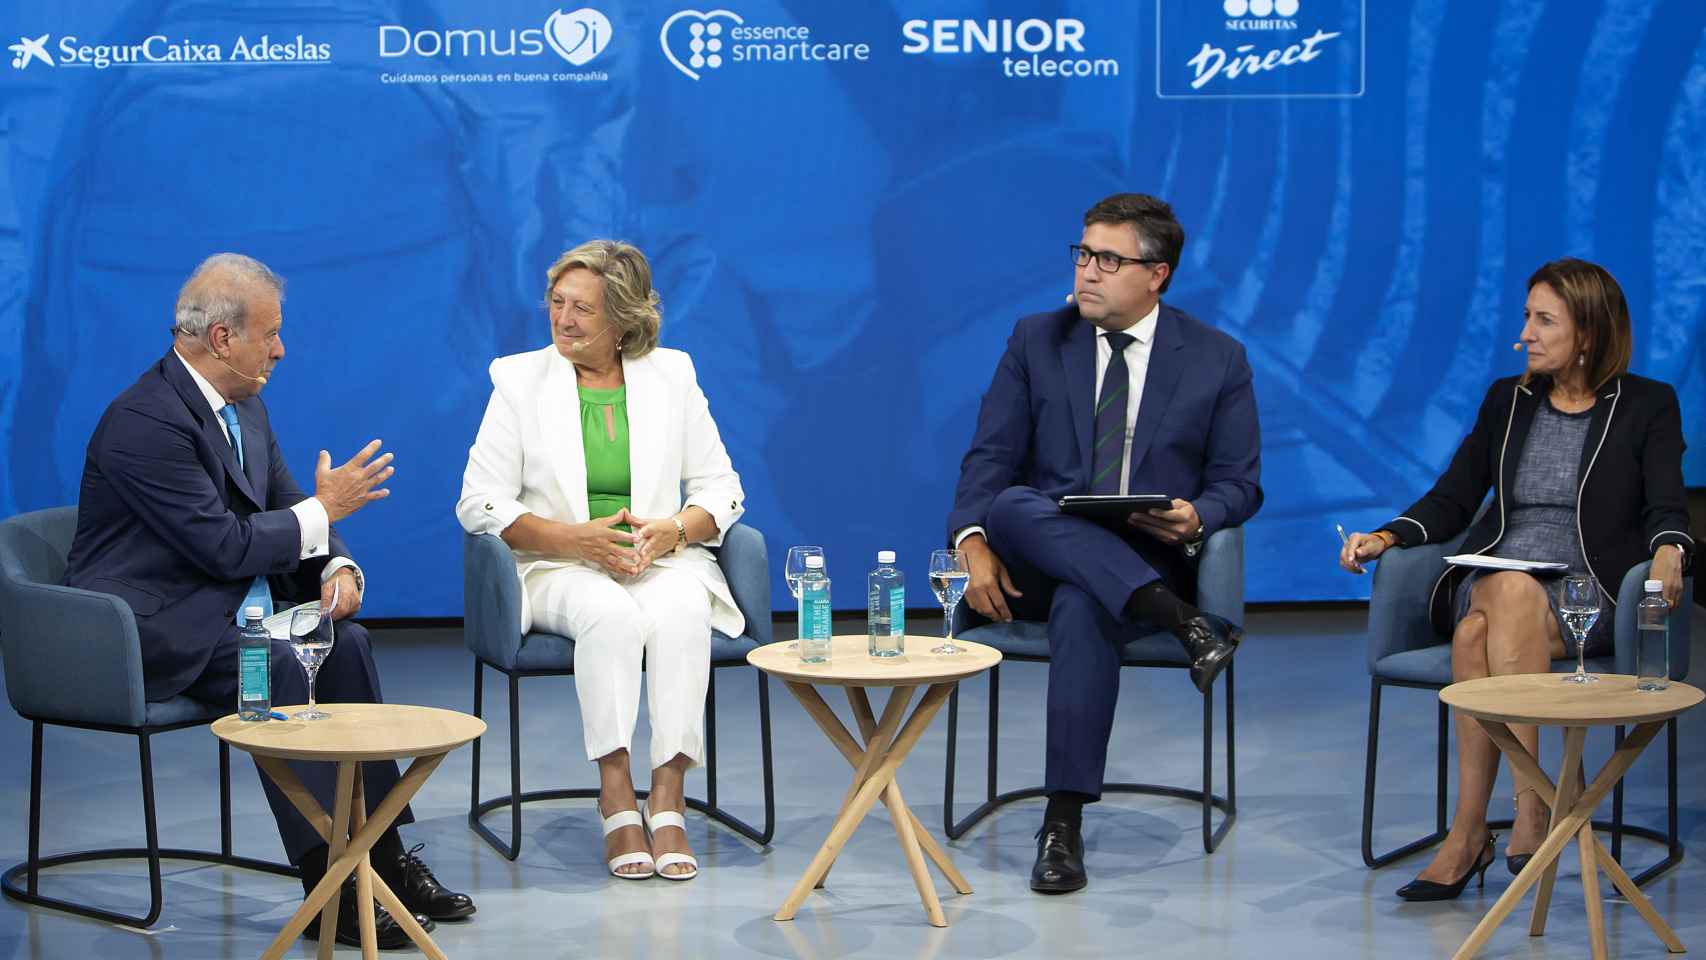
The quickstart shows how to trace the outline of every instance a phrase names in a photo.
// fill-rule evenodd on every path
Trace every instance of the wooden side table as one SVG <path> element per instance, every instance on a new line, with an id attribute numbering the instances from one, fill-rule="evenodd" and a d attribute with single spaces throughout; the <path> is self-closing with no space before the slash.
<path id="1" fill-rule="evenodd" d="M 904 803 L 896 773 L 958 681 L 986 671 L 1000 662 L 1001 654 L 990 646 L 959 641 L 965 652 L 950 656 L 927 652 L 941 641 L 934 637 L 907 636 L 904 654 L 890 658 L 870 658 L 865 635 L 832 637 L 832 655 L 829 663 L 805 664 L 786 644 L 772 643 L 749 652 L 747 660 L 757 668 L 782 680 L 841 754 L 856 769 L 830 833 L 773 918 L 778 921 L 792 920 L 813 887 L 819 887 L 848 839 L 880 797 L 889 810 L 897 836 L 930 923 L 940 928 L 948 925 L 924 860 L 926 856 L 961 895 L 973 890 L 945 852 Z M 863 738 L 864 747 L 851 735 L 818 692 L 816 685 L 843 687 Z M 892 687 L 880 720 L 875 717 L 866 693 L 868 687 Z M 929 686 L 909 719 L 901 719 L 918 686 Z"/>
<path id="2" fill-rule="evenodd" d="M 1633 676 L 1600 674 L 1598 683 L 1565 684 L 1558 673 L 1489 677 L 1452 684 L 1440 692 L 1441 701 L 1476 720 L 1529 784 L 1551 800 L 1550 831 L 1532 859 L 1453 955 L 1458 960 L 1474 957 L 1531 887 L 1538 885 L 1529 935 L 1543 935 L 1560 853 L 1573 837 L 1578 842 L 1585 903 L 1593 957 L 1602 960 L 1607 950 L 1598 879 L 1601 869 L 1671 952 L 1684 953 L 1684 947 L 1647 898 L 1592 833 L 1591 813 L 1670 718 L 1702 702 L 1701 690 L 1675 681 L 1664 691 L 1637 692 Z M 1564 727 L 1565 757 L 1556 786 L 1508 727 L 1512 723 Z M 1584 791 L 1577 788 L 1586 733 L 1589 726 L 1636 725 Z"/>
<path id="3" fill-rule="evenodd" d="M 318 960 L 330 960 L 334 948 L 342 882 L 355 872 L 363 958 L 378 957 L 371 901 L 375 896 L 427 957 L 444 960 L 443 953 L 369 864 L 368 852 L 451 749 L 480 737 L 487 730 L 483 720 L 454 711 L 408 704 L 319 704 L 331 717 L 325 720 L 245 722 L 231 714 L 212 724 L 213 734 L 249 754 L 328 843 L 327 873 L 263 953 L 262 960 L 278 960 L 317 914 L 321 915 Z M 360 762 L 415 758 L 368 818 L 359 766 Z M 287 764 L 287 760 L 337 762 L 338 772 L 333 814 L 328 815 Z M 275 707 L 288 715 L 300 707 Z"/>

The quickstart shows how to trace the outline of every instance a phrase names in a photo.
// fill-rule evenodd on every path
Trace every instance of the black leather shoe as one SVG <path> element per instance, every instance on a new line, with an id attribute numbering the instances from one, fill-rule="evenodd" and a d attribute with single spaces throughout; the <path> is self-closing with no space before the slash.
<path id="1" fill-rule="evenodd" d="M 464 919 L 476 913 L 476 907 L 470 896 L 449 890 L 440 884 L 432 872 L 416 854 L 426 845 L 421 842 L 410 849 L 398 859 L 398 883 L 394 890 L 403 903 L 413 911 L 437 921 L 450 921 Z"/>
<path id="2" fill-rule="evenodd" d="M 1486 871 L 1496 859 L 1493 848 L 1496 838 L 1490 838 L 1468 871 L 1451 884 L 1416 879 L 1395 891 L 1397 896 L 1408 901 L 1441 901 L 1455 899 L 1460 896 L 1472 877 L 1478 877 L 1478 887 L 1484 887 Z"/>
<path id="3" fill-rule="evenodd" d="M 346 883 L 339 894 L 341 898 L 336 935 L 336 942 L 349 946 L 361 946 L 359 919 L 355 904 L 355 891 L 353 883 Z M 413 944 L 406 932 L 384 908 L 374 902 L 376 944 L 379 949 L 398 949 Z M 303 935 L 308 940 L 319 941 L 320 916 L 316 916 L 308 925 Z M 431 919 L 417 914 L 414 919 L 429 933 L 435 926 Z"/>
<path id="4" fill-rule="evenodd" d="M 1206 693 L 1219 673 L 1230 660 L 1243 636 L 1242 630 L 1223 618 L 1213 614 L 1204 613 L 1181 624 L 1176 635 L 1193 661 L 1189 672 L 1192 682 L 1201 691 Z"/>
<path id="5" fill-rule="evenodd" d="M 1055 894 L 1073 892 L 1084 888 L 1088 881 L 1084 863 L 1084 851 L 1081 829 L 1063 820 L 1046 820 L 1038 832 L 1038 854 L 1031 873 L 1030 889 L 1040 893 Z"/>

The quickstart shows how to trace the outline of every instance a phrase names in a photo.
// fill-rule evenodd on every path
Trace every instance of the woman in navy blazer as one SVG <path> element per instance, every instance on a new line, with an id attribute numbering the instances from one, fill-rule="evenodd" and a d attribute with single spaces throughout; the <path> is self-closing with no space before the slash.
<path id="1" fill-rule="evenodd" d="M 1562 562 L 1597 581 L 1604 612 L 1586 641 L 1589 651 L 1608 644 L 1617 590 L 1628 570 L 1647 559 L 1673 608 L 1680 600 L 1684 567 L 1692 548 L 1681 469 L 1683 443 L 1679 405 L 1672 386 L 1627 373 L 1632 349 L 1628 306 L 1616 280 L 1600 266 L 1570 257 L 1545 264 L 1530 277 L 1520 348 L 1528 349 L 1525 373 L 1493 382 L 1472 429 L 1431 491 L 1373 534 L 1352 534 L 1339 555 L 1341 565 L 1354 572 L 1389 548 L 1446 541 L 1467 529 L 1462 553 Z M 1473 571 L 1453 565 L 1436 582 L 1428 605 L 1435 628 L 1452 636 L 1453 680 L 1507 674 L 1547 672 L 1550 660 L 1571 655 L 1549 585 L 1530 573 Z M 1498 770 L 1499 750 L 1472 719 L 1456 718 L 1461 784 L 1453 825 L 1432 863 L 1397 895 L 1410 900 L 1452 899 L 1495 859 L 1485 811 Z M 1520 786 L 1506 864 L 1517 873 L 1546 835 L 1548 810 L 1533 786 Z M 1530 752 L 1539 744 L 1534 726 L 1512 726 Z M 1491 487 L 1493 504 L 1471 523 Z"/>

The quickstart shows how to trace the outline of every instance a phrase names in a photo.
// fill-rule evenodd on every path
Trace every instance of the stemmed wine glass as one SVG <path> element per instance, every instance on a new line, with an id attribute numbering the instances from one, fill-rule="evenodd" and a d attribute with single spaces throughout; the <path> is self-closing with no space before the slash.
<path id="1" fill-rule="evenodd" d="M 785 578 L 787 585 L 797 604 L 800 594 L 800 581 L 806 571 L 806 558 L 810 556 L 824 557 L 824 552 L 821 546 L 802 545 L 790 547 L 787 553 L 785 568 Z M 798 649 L 798 641 L 790 641 L 786 649 L 793 650 Z"/>
<path id="2" fill-rule="evenodd" d="M 307 721 L 328 719 L 330 715 L 318 709 L 315 697 L 315 686 L 318 670 L 333 648 L 334 632 L 332 613 L 337 607 L 339 586 L 335 582 L 330 606 L 322 610 L 318 605 L 304 604 L 292 610 L 289 641 L 296 658 L 304 670 L 308 681 L 309 697 L 306 708 L 292 715 L 293 719 Z"/>
<path id="3" fill-rule="evenodd" d="M 960 654 L 966 649 L 954 643 L 954 612 L 965 591 L 969 575 L 965 560 L 960 551 L 953 549 L 940 549 L 932 552 L 929 564 L 929 580 L 933 591 L 944 609 L 944 623 L 945 637 L 943 643 L 931 649 L 934 654 Z"/>
<path id="4" fill-rule="evenodd" d="M 1564 682 L 1581 684 L 1597 682 L 1600 678 L 1585 671 L 1585 645 L 1586 639 L 1600 613 L 1601 604 L 1598 586 L 1590 575 L 1569 575 L 1560 582 L 1560 608 L 1564 621 L 1577 645 L 1578 661 L 1576 671 L 1563 677 Z"/>

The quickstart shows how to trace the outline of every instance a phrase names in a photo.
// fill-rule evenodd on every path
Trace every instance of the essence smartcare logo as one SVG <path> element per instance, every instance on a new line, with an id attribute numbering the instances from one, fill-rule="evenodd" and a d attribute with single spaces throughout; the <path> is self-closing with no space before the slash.
<path id="1" fill-rule="evenodd" d="M 726 68 L 830 62 L 869 62 L 871 49 L 868 42 L 824 41 L 814 36 L 810 27 L 803 24 L 752 24 L 735 11 L 721 8 L 712 10 L 682 9 L 665 20 L 659 32 L 659 43 L 666 60 L 679 72 L 696 82 L 712 72 Z"/>

